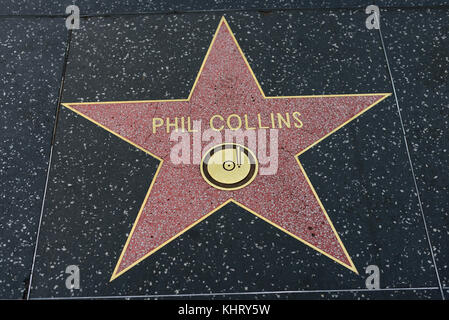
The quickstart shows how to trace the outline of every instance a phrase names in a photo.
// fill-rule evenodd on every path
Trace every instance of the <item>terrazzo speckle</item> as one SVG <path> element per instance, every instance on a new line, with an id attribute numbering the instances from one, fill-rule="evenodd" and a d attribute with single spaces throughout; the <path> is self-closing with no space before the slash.
<path id="1" fill-rule="evenodd" d="M 255 0 L 251 1 L 247 0 L 215 0 L 211 1 L 177 0 L 165 1 L 159 0 L 155 1 L 131 0 L 101 2 L 88 0 L 65 0 L 54 2 L 42 0 L 14 0 L 3 0 L 3 4 L 0 8 L 0 14 L 65 14 L 65 8 L 73 4 L 78 5 L 82 14 L 113 14 L 128 13 L 151 12 L 170 12 L 174 13 L 182 11 L 186 11 L 235 10 L 265 9 L 318 8 L 363 8 L 374 3 L 383 7 L 389 6 L 398 7 L 427 6 L 436 6 L 447 5 L 447 2 L 443 0 L 379 0 L 375 1 L 355 0 L 297 0 L 269 1 Z"/>
<path id="2" fill-rule="evenodd" d="M 383 32 L 398 96 L 399 105 L 402 111 L 403 119 L 423 208 L 424 214 L 426 218 L 438 268 L 443 286 L 449 286 L 449 153 L 449 107 L 448 103 L 449 95 L 449 8 L 440 10 L 393 10 L 385 12 L 383 16 L 384 22 Z"/>
<path id="3" fill-rule="evenodd" d="M 67 33 L 63 19 L 28 19 L 10 18 L 0 20 L 0 82 L 1 86 L 0 97 L 0 124 L 1 128 L 0 147 L 0 189 L 0 212 L 0 299 L 19 299 L 23 296 L 30 273 L 36 235 L 43 197 L 54 118 L 63 64 Z"/>
<path id="4" fill-rule="evenodd" d="M 136 18 L 125 17 L 103 18 L 90 18 L 82 21 L 81 29 L 73 32 L 71 51 L 71 56 L 68 62 L 64 91 L 64 102 L 110 101 L 167 99 L 177 99 L 187 97 L 206 53 L 213 35 L 210 30 L 215 30 L 219 20 L 219 16 L 197 14 L 176 16 L 144 16 Z"/>
<path id="5" fill-rule="evenodd" d="M 365 266 L 376 263 L 381 271 L 381 288 L 438 287 L 434 271 L 400 129 L 399 119 L 393 101 L 385 99 L 377 106 L 299 157 L 352 258 L 361 271 L 360 276 L 349 271 L 234 204 L 229 204 L 115 280 L 109 283 L 110 274 L 144 197 L 145 185 L 155 172 L 157 161 L 148 156 L 84 119 L 64 108 L 58 128 L 55 162 L 51 172 L 47 209 L 45 213 L 31 297 L 87 296 L 304 290 L 365 289 Z M 359 27 L 365 18 L 364 11 L 316 11 L 312 10 L 262 14 L 256 12 L 225 14 L 266 95 L 287 95 L 392 92 L 378 33 Z M 70 54 L 63 100 L 67 102 L 160 99 L 187 97 L 220 15 L 190 14 L 188 15 L 86 19 L 81 30 L 74 32 L 73 49 Z M 80 265 L 81 290 L 66 290 L 64 270 L 69 263 Z M 148 71 L 147 81 L 113 81 L 121 68 L 123 80 L 131 79 Z M 436 289 L 410 295 L 419 298 L 435 298 Z M 406 296 L 402 291 L 388 293 L 388 298 Z M 360 295 L 348 294 L 348 298 L 365 298 L 364 293 Z M 127 46 L 132 54 L 124 65 Z M 92 232 L 84 232 L 86 220 Z M 148 41 L 155 30 L 162 30 Z M 168 62 L 169 69 L 162 69 Z"/>
<path id="6" fill-rule="evenodd" d="M 115 260 L 135 218 L 142 199 L 159 163 L 159 161 L 101 129 L 92 125 L 64 107 L 60 114 L 53 161 L 40 237 L 31 292 L 33 297 L 44 289 L 53 290 L 47 295 L 57 295 L 56 292 L 71 293 L 65 288 L 66 267 L 70 265 L 79 265 L 82 280 L 81 295 L 88 290 L 88 286 L 94 293 L 104 282 L 96 283 L 90 279 L 98 277 L 110 277 L 109 270 L 114 267 L 110 261 Z"/>

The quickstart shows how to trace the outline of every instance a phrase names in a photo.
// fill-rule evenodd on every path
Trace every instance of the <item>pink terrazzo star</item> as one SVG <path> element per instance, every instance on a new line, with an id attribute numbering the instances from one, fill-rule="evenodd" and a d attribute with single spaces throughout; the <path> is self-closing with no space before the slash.
<path id="1" fill-rule="evenodd" d="M 367 94 L 293 97 L 266 97 L 257 82 L 226 21 L 222 18 L 191 93 L 187 99 L 164 101 L 69 103 L 63 104 L 67 107 L 138 147 L 162 160 L 135 223 L 112 275 L 111 280 L 119 276 L 228 202 L 232 201 L 325 255 L 353 271 L 357 271 L 299 161 L 297 156 L 388 96 L 390 94 Z M 275 175 L 258 175 L 252 183 L 242 189 L 231 191 L 218 190 L 207 183 L 201 175 L 199 165 L 190 164 L 174 165 L 170 159 L 170 150 L 174 143 L 162 125 L 153 133 L 154 117 L 163 119 L 187 116 L 208 125 L 212 115 L 220 114 L 224 119 L 231 114 L 250 115 L 260 114 L 262 119 L 268 124 L 271 112 L 280 114 L 300 112 L 302 127 L 298 129 L 279 130 L 279 167 Z"/>

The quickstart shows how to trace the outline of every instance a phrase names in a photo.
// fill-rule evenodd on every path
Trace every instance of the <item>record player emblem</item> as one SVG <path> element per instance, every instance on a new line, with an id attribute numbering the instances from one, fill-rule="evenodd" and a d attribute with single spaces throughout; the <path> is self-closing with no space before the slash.
<path id="1" fill-rule="evenodd" d="M 233 143 L 223 143 L 215 146 L 205 153 L 200 165 L 201 174 L 207 183 L 216 188 L 222 190 L 235 190 L 243 188 L 252 182 L 256 177 L 258 170 L 258 163 L 256 157 L 252 151 L 241 145 Z"/>

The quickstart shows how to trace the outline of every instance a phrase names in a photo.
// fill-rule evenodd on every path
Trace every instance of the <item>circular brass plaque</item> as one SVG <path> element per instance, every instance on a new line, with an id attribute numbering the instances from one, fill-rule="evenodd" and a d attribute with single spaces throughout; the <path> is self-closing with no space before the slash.
<path id="1" fill-rule="evenodd" d="M 251 183 L 256 177 L 258 170 L 258 163 L 254 153 L 247 148 L 241 145 L 233 143 L 225 143 L 212 147 L 204 156 L 200 165 L 201 174 L 207 183 L 216 188 L 222 190 L 236 190 L 244 187 Z"/>

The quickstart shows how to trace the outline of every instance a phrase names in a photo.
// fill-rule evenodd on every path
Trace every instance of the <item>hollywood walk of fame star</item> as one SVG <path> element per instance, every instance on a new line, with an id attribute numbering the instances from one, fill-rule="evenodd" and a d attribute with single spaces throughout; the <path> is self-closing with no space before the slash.
<path id="1" fill-rule="evenodd" d="M 125 272 L 231 201 L 356 273 L 356 268 L 339 237 L 306 173 L 299 160 L 298 156 L 391 94 L 359 94 L 311 96 L 268 97 L 264 94 L 228 24 L 223 16 L 220 22 L 188 98 L 171 100 L 126 101 L 108 102 L 64 103 L 66 107 L 160 160 L 160 164 L 147 192 L 146 196 L 111 277 L 111 281 Z M 284 118 L 284 128 L 279 130 L 279 167 L 275 175 L 256 175 L 238 188 L 218 188 L 206 180 L 198 165 L 188 164 L 175 164 L 170 161 L 170 132 L 176 125 L 169 125 L 174 119 L 183 120 L 187 117 L 209 124 L 213 117 L 215 124 L 225 124 L 230 115 L 257 115 L 275 127 L 276 120 L 270 117 L 277 115 L 296 115 L 296 123 L 286 123 Z M 228 162 L 229 170 L 234 167 Z"/>

